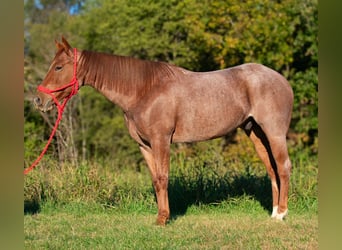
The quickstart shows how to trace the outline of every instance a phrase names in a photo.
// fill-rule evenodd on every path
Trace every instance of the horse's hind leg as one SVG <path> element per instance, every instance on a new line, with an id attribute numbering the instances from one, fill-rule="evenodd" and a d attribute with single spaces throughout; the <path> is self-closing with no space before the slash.
<path id="1" fill-rule="evenodd" d="M 264 131 L 254 120 L 249 120 L 243 128 L 254 144 L 256 150 L 259 156 L 265 165 L 269 176 L 271 180 L 272 190 L 273 205 L 272 218 L 283 219 L 287 212 L 287 202 L 289 183 L 289 178 L 291 165 L 289 159 L 287 151 L 286 140 L 285 136 L 281 137 L 267 136 Z"/>
<path id="2" fill-rule="evenodd" d="M 271 217 L 276 217 L 278 208 L 279 198 L 279 179 L 276 172 L 276 168 L 275 163 L 273 157 L 269 154 L 270 148 L 266 136 L 258 125 L 254 123 L 251 128 L 245 130 L 246 133 L 252 141 L 255 147 L 257 153 L 260 158 L 265 165 L 268 174 L 271 180 L 272 190 L 273 209 Z"/>
<path id="3" fill-rule="evenodd" d="M 278 212 L 277 213 L 276 218 L 282 220 L 286 216 L 288 209 L 287 202 L 288 204 L 288 197 L 289 183 L 291 167 L 291 164 L 288 153 L 286 141 L 286 136 L 269 135 L 268 137 L 271 148 L 272 153 L 276 163 L 278 176 L 279 176 L 280 187 L 279 200 Z"/>

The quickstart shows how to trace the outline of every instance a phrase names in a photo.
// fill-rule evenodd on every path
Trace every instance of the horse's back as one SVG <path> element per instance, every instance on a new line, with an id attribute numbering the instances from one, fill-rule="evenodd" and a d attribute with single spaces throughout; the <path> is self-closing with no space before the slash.
<path id="1" fill-rule="evenodd" d="M 209 135 L 213 137 L 220 136 L 239 126 L 248 118 L 252 117 L 261 124 L 271 127 L 274 131 L 278 130 L 282 133 L 287 131 L 291 117 L 293 101 L 293 93 L 290 85 L 286 79 L 279 73 L 263 65 L 254 63 L 248 63 L 237 66 L 217 71 L 198 73 L 188 73 L 191 77 L 184 82 L 181 91 L 178 112 L 180 115 L 178 117 L 180 126 L 190 135 L 192 129 L 203 132 L 204 136 Z"/>
<path id="2" fill-rule="evenodd" d="M 261 64 L 253 63 L 246 63 L 241 65 L 221 70 L 226 76 L 230 78 L 232 77 L 238 81 L 242 84 L 246 84 L 247 87 L 253 90 L 259 89 L 262 90 L 267 89 L 271 89 L 275 91 L 285 91 L 284 95 L 285 94 L 290 96 L 293 95 L 291 87 L 287 80 L 281 74 L 274 70 L 268 67 Z"/>
<path id="3" fill-rule="evenodd" d="M 139 124 L 145 124 L 148 130 L 147 134 L 153 133 L 160 124 L 165 130 L 173 133 L 172 142 L 181 142 L 199 141 L 222 136 L 239 126 L 251 116 L 262 123 L 266 123 L 270 120 L 275 119 L 277 124 L 288 123 L 292 107 L 292 91 L 286 79 L 276 72 L 259 64 L 244 64 L 239 66 L 217 71 L 198 73 L 176 68 L 175 80 L 169 80 L 154 87 L 150 94 L 141 99 L 134 112 L 135 119 L 140 120 Z"/>

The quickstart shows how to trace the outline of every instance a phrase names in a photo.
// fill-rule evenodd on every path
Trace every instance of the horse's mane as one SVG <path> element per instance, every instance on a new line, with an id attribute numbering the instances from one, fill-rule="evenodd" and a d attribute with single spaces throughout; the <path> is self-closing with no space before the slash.
<path id="1" fill-rule="evenodd" d="M 120 56 L 88 51 L 82 51 L 80 59 L 80 74 L 85 76 L 89 81 L 93 83 L 96 89 L 102 89 L 104 88 L 126 94 L 133 94 L 137 96 L 142 96 L 152 88 L 156 84 L 160 83 L 160 78 L 170 77 L 174 77 L 174 70 L 178 67 L 162 62 L 142 60 L 131 57 Z"/>

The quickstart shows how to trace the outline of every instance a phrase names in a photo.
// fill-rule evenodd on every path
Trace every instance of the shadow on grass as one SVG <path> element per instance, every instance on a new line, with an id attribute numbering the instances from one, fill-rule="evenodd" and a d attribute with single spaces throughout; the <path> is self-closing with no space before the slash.
<path id="1" fill-rule="evenodd" d="M 216 204 L 234 198 L 238 198 L 244 195 L 250 196 L 259 202 L 261 206 L 271 214 L 272 208 L 272 199 L 271 184 L 269 178 L 266 176 L 258 176 L 248 174 L 235 176 L 230 183 L 226 178 L 213 178 L 204 180 L 200 178 L 197 182 L 191 183 L 187 183 L 183 177 L 175 177 L 170 180 L 169 187 L 169 201 L 171 213 L 171 220 L 175 220 L 178 217 L 184 215 L 190 206 L 200 204 Z"/>
<path id="2" fill-rule="evenodd" d="M 27 215 L 25 214 L 29 214 L 31 215 L 36 214 L 40 212 L 40 203 L 38 201 L 34 200 L 25 200 L 24 203 L 24 214 Z"/>
<path id="3" fill-rule="evenodd" d="M 182 172 L 172 174 L 169 183 L 169 201 L 172 221 L 185 214 L 189 207 L 200 204 L 218 204 L 233 198 L 239 198 L 245 195 L 250 196 L 260 203 L 263 208 L 271 213 L 272 203 L 271 185 L 269 179 L 266 175 L 262 176 L 256 176 L 248 165 L 245 170 L 238 173 L 227 173 L 223 175 L 215 172 L 215 168 L 205 165 L 194 168 L 190 167 Z M 114 196 L 102 201 L 103 203 L 115 206 L 121 206 L 117 201 L 130 192 L 130 197 L 140 197 L 143 191 L 138 188 L 133 189 L 125 187 L 122 192 L 115 192 L 118 197 Z M 24 201 L 24 214 L 36 214 L 41 212 L 41 205 L 46 199 L 32 199 Z M 142 196 L 155 195 L 153 189 Z M 45 194 L 40 194 L 36 196 L 41 198 Z"/>

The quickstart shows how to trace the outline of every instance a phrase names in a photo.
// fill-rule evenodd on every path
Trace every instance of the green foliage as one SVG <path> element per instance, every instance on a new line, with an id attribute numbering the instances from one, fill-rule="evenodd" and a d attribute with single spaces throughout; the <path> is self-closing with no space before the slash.
<path id="1" fill-rule="evenodd" d="M 43 146 L 41 146 L 45 143 L 44 139 L 44 131 L 46 127 L 46 124 L 42 123 L 40 116 L 37 112 L 31 112 L 31 103 L 25 101 L 24 104 L 25 112 L 30 115 L 25 116 L 24 131 L 24 154 L 25 164 L 30 164 L 40 154 L 40 150 L 42 150 Z"/>
<path id="2" fill-rule="evenodd" d="M 31 122 L 27 122 L 25 123 L 24 132 L 24 145 L 25 151 L 24 155 L 25 159 L 32 159 L 32 155 L 34 157 L 37 153 L 35 149 L 39 145 L 38 138 L 37 134 L 33 132 L 36 128 L 35 129 L 35 124 Z"/>
<path id="3" fill-rule="evenodd" d="M 290 0 L 280 2 L 263 0 L 253 1 L 203 1 L 190 0 L 186 1 L 170 1 L 166 3 L 158 1 L 110 1 L 91 2 L 81 16 L 87 23 L 81 31 L 86 40 L 86 47 L 90 49 L 135 56 L 139 58 L 165 60 L 193 70 L 205 70 L 221 68 L 252 61 L 262 63 L 281 71 L 289 70 L 293 65 L 297 68 L 306 66 L 295 64 L 309 62 L 308 66 L 317 65 L 317 2 L 313 0 L 301 2 Z"/>
<path id="4" fill-rule="evenodd" d="M 318 83 L 317 68 L 309 68 L 308 70 L 304 71 L 297 72 L 294 76 L 292 80 L 292 85 L 296 101 L 294 104 L 293 113 L 293 117 L 292 122 L 296 130 L 301 132 L 313 130 L 316 131 L 318 130 L 318 115 L 314 116 L 311 114 L 318 114 Z"/>

